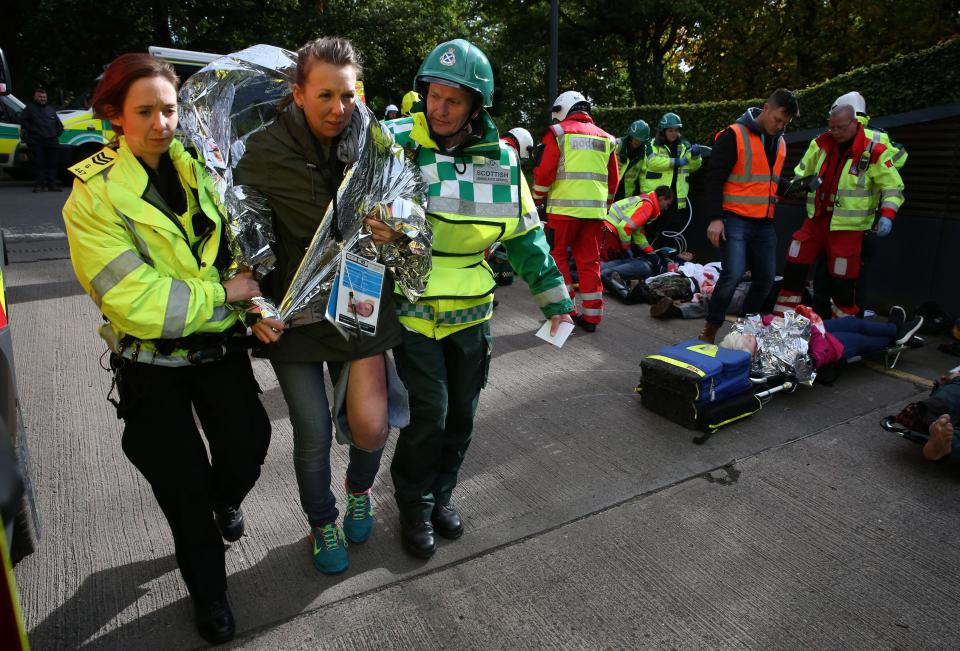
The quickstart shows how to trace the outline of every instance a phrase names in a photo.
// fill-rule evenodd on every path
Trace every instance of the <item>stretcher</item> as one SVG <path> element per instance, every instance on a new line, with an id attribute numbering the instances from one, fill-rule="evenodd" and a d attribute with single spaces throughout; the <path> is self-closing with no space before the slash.
<path id="1" fill-rule="evenodd" d="M 881 427 L 885 430 L 896 434 L 908 441 L 922 445 L 926 444 L 929 438 L 929 434 L 919 432 L 912 430 L 897 422 L 895 416 L 887 416 L 882 419 L 880 423 Z"/>
<path id="2" fill-rule="evenodd" d="M 872 351 L 843 360 L 823 365 L 817 369 L 815 383 L 830 387 L 837 379 L 846 367 L 862 362 L 866 359 L 873 358 L 881 358 L 884 368 L 891 370 L 895 368 L 905 351 L 921 347 L 927 342 L 921 337 L 915 336 L 903 344 L 894 344 L 885 348 Z M 762 398 L 781 392 L 791 393 L 801 385 L 807 386 L 788 374 L 781 374 L 770 378 L 751 378 L 755 383 L 758 393 L 763 393 Z"/>

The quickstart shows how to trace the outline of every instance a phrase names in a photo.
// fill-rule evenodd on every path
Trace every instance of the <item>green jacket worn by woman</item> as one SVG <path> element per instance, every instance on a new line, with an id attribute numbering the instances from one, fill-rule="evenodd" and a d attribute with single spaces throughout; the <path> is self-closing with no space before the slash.
<path id="1" fill-rule="evenodd" d="M 247 141 L 245 154 L 234 171 L 235 184 L 251 186 L 265 194 L 273 211 L 275 241 L 273 247 L 277 257 L 277 268 L 260 283 L 265 294 L 277 303 L 282 299 L 326 210 L 342 180 L 344 166 L 336 158 L 336 140 L 329 149 L 321 146 L 309 130 L 302 110 L 292 102 L 274 121 Z M 267 347 L 264 354 L 272 360 L 298 362 L 330 361 L 337 362 L 365 358 L 390 349 L 400 343 L 400 325 L 394 309 L 392 278 L 387 274 L 383 289 L 377 333 L 374 337 L 354 337 L 347 341 L 327 320 L 288 328 L 277 342 Z"/>

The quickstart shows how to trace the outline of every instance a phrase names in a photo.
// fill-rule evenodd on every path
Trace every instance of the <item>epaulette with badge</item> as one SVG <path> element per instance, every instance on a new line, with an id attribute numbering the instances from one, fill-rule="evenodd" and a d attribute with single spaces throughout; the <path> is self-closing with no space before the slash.
<path id="1" fill-rule="evenodd" d="M 69 168 L 72 173 L 83 182 L 87 181 L 111 166 L 115 163 L 118 156 L 117 152 L 109 147 L 105 147 L 90 157 Z"/>

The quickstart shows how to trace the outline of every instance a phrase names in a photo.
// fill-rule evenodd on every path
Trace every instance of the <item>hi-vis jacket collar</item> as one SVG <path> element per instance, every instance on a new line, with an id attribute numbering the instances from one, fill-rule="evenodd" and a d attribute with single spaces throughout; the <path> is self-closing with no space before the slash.
<path id="1" fill-rule="evenodd" d="M 103 173 L 109 169 L 109 180 L 106 184 L 106 193 L 115 209 L 134 221 L 146 224 L 179 235 L 183 235 L 177 225 L 166 214 L 142 199 L 149 186 L 149 176 L 121 135 L 118 149 L 104 147 L 101 151 L 75 166 L 87 170 L 85 174 L 79 177 L 85 183 L 91 183 L 97 179 L 107 180 Z M 179 141 L 174 140 L 171 144 L 168 152 L 182 182 L 191 189 L 198 190 L 197 179 L 194 160 Z M 204 191 L 216 205 L 208 185 Z M 88 161 L 92 163 L 89 168 L 84 167 Z M 99 155 L 101 162 L 95 162 Z"/>
<path id="2" fill-rule="evenodd" d="M 500 150 L 499 133 L 496 125 L 485 110 L 481 110 L 479 117 L 484 129 L 482 139 L 454 153 L 455 155 L 464 156 L 480 156 L 497 160 L 500 160 Z M 410 138 L 420 146 L 442 153 L 439 146 L 430 136 L 429 126 L 425 112 L 411 113 L 414 125 L 410 133 Z"/>

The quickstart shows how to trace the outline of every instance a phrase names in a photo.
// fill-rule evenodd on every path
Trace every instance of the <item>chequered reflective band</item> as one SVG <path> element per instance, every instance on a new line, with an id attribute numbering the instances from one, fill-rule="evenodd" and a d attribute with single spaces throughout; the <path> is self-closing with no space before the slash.
<path id="1" fill-rule="evenodd" d="M 436 320 L 438 324 L 456 325 L 470 323 L 482 320 L 491 315 L 493 310 L 492 305 L 492 301 L 469 308 L 450 311 L 440 313 Z"/>
<path id="2" fill-rule="evenodd" d="M 396 312 L 398 316 L 404 316 L 418 318 L 432 321 L 434 318 L 434 310 L 432 306 L 428 304 L 412 303 L 405 301 L 397 301 L 395 305 Z"/>

